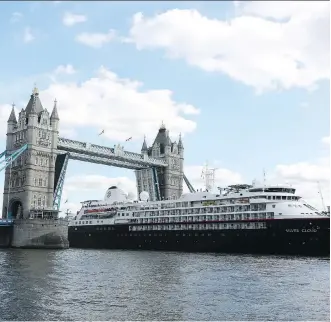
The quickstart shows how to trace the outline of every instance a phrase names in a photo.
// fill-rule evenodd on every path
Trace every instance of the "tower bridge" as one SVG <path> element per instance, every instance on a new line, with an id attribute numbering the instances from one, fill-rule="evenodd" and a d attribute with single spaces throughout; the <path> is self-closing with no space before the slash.
<path id="1" fill-rule="evenodd" d="M 16 117 L 14 104 L 7 123 L 7 131 L 6 150 L 0 154 L 0 171 L 5 170 L 5 177 L 3 198 L 2 217 L 7 220 L 29 218 L 32 212 L 47 211 L 57 216 L 60 205 L 63 187 L 69 159 L 124 168 L 135 170 L 138 196 L 142 191 L 148 191 L 151 200 L 178 198 L 183 192 L 183 180 L 188 186 L 190 191 L 195 190 L 183 173 L 184 149 L 181 137 L 179 137 L 178 143 L 170 140 L 169 133 L 162 124 L 152 145 L 148 147 L 145 138 L 140 153 L 136 153 L 124 150 L 122 146 L 116 144 L 113 148 L 59 137 L 59 118 L 56 99 L 51 113 L 42 105 L 38 91 L 35 87 L 26 107 L 19 112 L 18 118 Z"/>

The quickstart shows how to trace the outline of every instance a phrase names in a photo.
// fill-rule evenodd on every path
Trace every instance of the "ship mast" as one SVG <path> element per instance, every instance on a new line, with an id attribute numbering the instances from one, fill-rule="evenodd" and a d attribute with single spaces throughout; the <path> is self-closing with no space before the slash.
<path id="1" fill-rule="evenodd" d="M 322 204 L 323 211 L 327 210 L 325 208 L 324 200 L 321 189 L 319 181 L 317 181 L 318 187 L 318 191 L 320 195 Z"/>
<path id="2" fill-rule="evenodd" d="M 208 160 L 202 170 L 201 177 L 202 178 L 205 180 L 205 187 L 206 191 L 211 191 L 214 189 L 215 181 L 215 170 L 216 172 L 217 168 L 209 168 L 208 165 Z"/>

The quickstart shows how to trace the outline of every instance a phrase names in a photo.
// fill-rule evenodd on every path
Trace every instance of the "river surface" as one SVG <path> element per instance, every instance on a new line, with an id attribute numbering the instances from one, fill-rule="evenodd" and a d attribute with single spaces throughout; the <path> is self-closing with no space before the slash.
<path id="1" fill-rule="evenodd" d="M 329 294 L 330 290 L 329 274 L 330 264 L 328 259 L 231 255 L 136 251 L 86 250 L 69 249 L 61 251 L 2 249 L 0 253 L 0 320 L 42 321 L 69 320 L 206 320 L 230 321 L 247 320 L 274 320 L 328 321 L 330 317 Z"/>

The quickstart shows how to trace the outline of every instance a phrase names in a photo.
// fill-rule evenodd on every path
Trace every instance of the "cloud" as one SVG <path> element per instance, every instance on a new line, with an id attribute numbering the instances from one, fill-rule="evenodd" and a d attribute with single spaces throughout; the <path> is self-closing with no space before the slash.
<path id="1" fill-rule="evenodd" d="M 33 35 L 30 27 L 26 27 L 24 30 L 23 38 L 23 42 L 25 43 L 29 43 L 33 41 L 35 39 L 34 35 Z"/>
<path id="2" fill-rule="evenodd" d="M 141 12 L 134 15 L 128 41 L 134 43 L 139 50 L 146 49 L 164 49 L 169 59 L 183 59 L 190 65 L 198 67 L 207 72 L 221 72 L 238 81 L 255 88 L 257 92 L 298 87 L 311 89 L 320 80 L 329 79 L 329 45 L 330 41 L 329 24 L 329 2 L 259 2 L 240 3 L 236 10 L 236 14 L 233 18 L 228 20 L 212 19 L 204 16 L 196 10 L 183 10 L 175 9 L 164 12 L 151 17 L 145 17 Z"/>
<path id="3" fill-rule="evenodd" d="M 64 25 L 70 27 L 76 25 L 74 24 L 82 23 L 87 21 L 87 17 L 84 15 L 74 14 L 69 12 L 65 12 L 63 16 L 63 17 L 62 21 Z"/>
<path id="4" fill-rule="evenodd" d="M 172 92 L 166 89 L 150 90 L 142 90 L 142 83 L 129 79 L 123 79 L 104 67 L 100 67 L 95 76 L 80 83 L 67 82 L 51 84 L 48 88 L 40 92 L 40 96 L 45 106 L 53 106 L 54 97 L 58 102 L 58 107 L 61 124 L 64 128 L 72 128 L 76 130 L 88 126 L 97 130 L 105 129 L 104 137 L 118 141 L 123 141 L 129 137 L 140 141 L 145 133 L 148 139 L 153 139 L 163 119 L 171 133 L 191 133 L 196 127 L 196 123 L 187 117 L 200 112 L 197 108 L 189 104 L 175 102 L 172 97 Z"/>
<path id="5" fill-rule="evenodd" d="M 330 136 L 326 136 L 328 137 L 323 137 L 322 139 L 322 143 L 326 144 L 326 145 L 330 146 Z"/>
<path id="6" fill-rule="evenodd" d="M 60 128 L 59 130 L 61 137 L 64 137 L 68 139 L 77 139 L 78 135 L 76 131 L 74 129 L 70 128 L 65 128 L 61 127 L 61 122 L 60 124 Z"/>
<path id="7" fill-rule="evenodd" d="M 10 21 L 11 23 L 15 23 L 19 21 L 20 21 L 23 16 L 23 14 L 19 12 L 13 12 L 11 16 Z"/>
<path id="8" fill-rule="evenodd" d="M 288 179 L 289 180 L 297 182 L 310 182 L 314 181 L 315 182 L 319 181 L 328 182 L 330 178 L 329 162 L 324 160 L 316 164 L 314 164 L 307 162 L 300 162 L 295 164 L 287 165 L 277 165 L 276 169 L 276 173 L 279 177 Z"/>
<path id="9" fill-rule="evenodd" d="M 87 32 L 77 35 L 75 39 L 76 41 L 88 46 L 95 48 L 100 48 L 114 39 L 116 34 L 114 30 L 109 30 L 109 32 L 107 33 L 87 33 Z"/>
<path id="10" fill-rule="evenodd" d="M 72 74 L 76 73 L 76 71 L 72 65 L 70 64 L 66 64 L 68 65 L 60 65 L 54 70 L 54 74 L 56 75 L 61 74 L 73 75 Z"/>
<path id="11" fill-rule="evenodd" d="M 330 161 L 329 156 L 325 158 L 320 158 L 313 162 L 300 162 L 293 164 L 283 164 L 277 165 L 273 172 L 267 177 L 271 183 L 278 184 L 288 183 L 297 189 L 297 193 L 314 206 L 322 210 L 321 194 L 324 196 L 325 205 L 330 205 Z"/>

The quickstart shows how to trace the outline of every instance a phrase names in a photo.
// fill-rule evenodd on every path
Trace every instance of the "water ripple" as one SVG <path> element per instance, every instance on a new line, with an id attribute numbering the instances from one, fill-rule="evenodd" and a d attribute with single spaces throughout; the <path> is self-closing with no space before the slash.
<path id="1" fill-rule="evenodd" d="M 264 320 L 328 321 L 330 317 L 329 312 L 329 260 L 306 258 L 277 257 L 209 254 L 192 254 L 167 252 L 84 250 L 49 251 L 43 250 L 7 250 L 0 250 L 0 319 L 5 320 L 38 320 L 42 321 L 57 320 L 191 320 L 207 321 L 214 320 Z"/>

